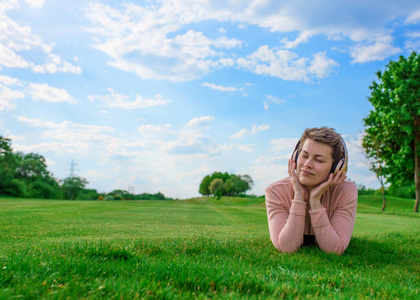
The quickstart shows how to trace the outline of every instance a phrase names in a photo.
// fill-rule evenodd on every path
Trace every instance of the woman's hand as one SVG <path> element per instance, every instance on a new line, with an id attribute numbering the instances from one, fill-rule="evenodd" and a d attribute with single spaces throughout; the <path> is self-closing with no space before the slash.
<path id="1" fill-rule="evenodd" d="M 327 178 L 327 180 L 316 186 L 310 191 L 310 203 L 311 209 L 316 209 L 321 208 L 320 200 L 325 191 L 331 187 L 337 186 L 338 185 L 342 183 L 347 177 L 345 172 L 339 171 L 334 175 L 332 172 Z"/>
<path id="2" fill-rule="evenodd" d="M 296 163 L 291 159 L 289 159 L 288 166 L 288 171 L 293 189 L 294 189 L 294 194 L 295 194 L 294 198 L 295 200 L 306 201 L 306 194 L 307 192 L 303 185 L 300 182 L 297 176 L 296 171 Z"/>

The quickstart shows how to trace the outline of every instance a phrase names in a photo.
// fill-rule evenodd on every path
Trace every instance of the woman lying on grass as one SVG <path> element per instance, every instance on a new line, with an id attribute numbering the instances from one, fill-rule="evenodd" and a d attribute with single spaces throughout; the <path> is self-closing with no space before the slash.
<path id="1" fill-rule="evenodd" d="M 266 204 L 270 236 L 275 247 L 282 252 L 293 253 L 302 246 L 312 246 L 316 245 L 325 252 L 341 254 L 345 251 L 350 241 L 354 226 L 357 204 L 357 198 L 358 192 L 356 187 L 352 182 L 346 181 L 347 162 L 348 158 L 345 144 L 340 135 L 331 128 L 322 127 L 318 128 L 306 129 L 298 143 L 289 161 L 288 168 L 289 177 L 276 182 L 266 188 Z"/>

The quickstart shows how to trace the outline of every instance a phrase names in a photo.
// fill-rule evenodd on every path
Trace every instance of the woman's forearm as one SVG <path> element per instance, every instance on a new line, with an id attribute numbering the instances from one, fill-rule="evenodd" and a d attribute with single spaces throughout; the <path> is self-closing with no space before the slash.
<path id="1" fill-rule="evenodd" d="M 303 237 L 305 221 L 306 205 L 305 201 L 292 200 L 292 204 L 289 213 L 278 214 L 275 219 L 273 218 L 270 223 L 270 231 L 272 234 L 273 243 L 277 249 L 283 252 L 292 253 L 299 249 L 303 242 Z"/>

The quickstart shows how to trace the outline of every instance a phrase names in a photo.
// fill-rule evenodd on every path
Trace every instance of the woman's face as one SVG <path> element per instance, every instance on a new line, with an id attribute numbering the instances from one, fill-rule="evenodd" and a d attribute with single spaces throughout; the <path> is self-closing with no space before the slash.
<path id="1" fill-rule="evenodd" d="M 306 139 L 303 146 L 301 151 L 300 151 L 297 163 L 297 175 L 300 181 L 306 188 L 311 189 L 322 182 L 327 178 L 330 173 L 333 164 L 332 151 L 333 151 L 332 147 L 328 145 L 323 143 L 317 142 L 311 139 Z"/>

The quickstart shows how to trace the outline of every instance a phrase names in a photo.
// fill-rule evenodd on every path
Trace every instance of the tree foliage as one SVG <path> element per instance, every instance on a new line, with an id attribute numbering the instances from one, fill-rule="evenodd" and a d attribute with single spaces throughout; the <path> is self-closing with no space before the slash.
<path id="1" fill-rule="evenodd" d="M 34 153 L 24 154 L 20 152 L 14 153 L 11 144 L 11 140 L 0 136 L 0 194 L 23 197 L 42 198 L 53 198 L 59 196 L 59 184 L 48 170 L 44 156 Z"/>
<path id="2" fill-rule="evenodd" d="M 85 178 L 79 177 L 69 177 L 63 180 L 61 187 L 63 194 L 64 198 L 70 200 L 75 200 L 78 196 L 81 191 L 85 188 L 88 183 L 88 182 Z"/>
<path id="3" fill-rule="evenodd" d="M 211 194 L 209 187 L 212 181 L 211 176 L 207 175 L 202 179 L 202 180 L 200 184 L 199 191 L 200 194 L 205 195 L 207 196 Z"/>
<path id="4" fill-rule="evenodd" d="M 199 191 L 203 196 L 214 195 L 219 198 L 222 196 L 236 196 L 245 193 L 252 188 L 253 184 L 252 178 L 248 175 L 239 175 L 219 172 L 215 172 L 210 175 L 206 175 L 202 180 L 199 187 Z M 219 179 L 216 181 L 214 180 Z"/>
<path id="5" fill-rule="evenodd" d="M 224 189 L 224 185 L 223 180 L 219 178 L 214 178 L 210 184 L 209 189 L 211 193 L 217 197 L 217 199 L 220 199 L 222 195 L 222 193 Z"/>
<path id="6" fill-rule="evenodd" d="M 367 157 L 373 162 L 372 169 L 378 174 L 380 165 L 380 171 L 388 183 L 397 186 L 409 185 L 414 182 L 416 191 L 416 203 L 414 209 L 417 213 L 420 200 L 420 56 L 414 51 L 408 58 L 400 57 L 397 62 L 390 61 L 383 72 L 379 71 L 376 73 L 378 80 L 373 82 L 370 87 L 371 93 L 369 100 L 374 108 L 364 120 L 365 128 L 363 144 Z"/>

